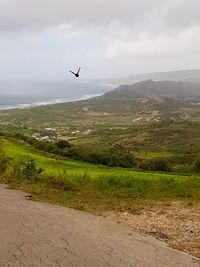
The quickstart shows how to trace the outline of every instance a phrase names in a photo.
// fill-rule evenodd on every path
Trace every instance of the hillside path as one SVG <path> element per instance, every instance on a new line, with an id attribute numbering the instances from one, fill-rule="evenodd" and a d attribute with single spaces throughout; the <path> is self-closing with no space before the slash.
<path id="1" fill-rule="evenodd" d="M 199 261 L 188 255 L 170 248 L 164 243 L 152 237 L 142 235 L 132 231 L 130 227 L 117 224 L 107 219 L 71 209 L 45 203 L 30 201 L 25 198 L 26 194 L 20 191 L 8 190 L 5 185 L 0 185 L 0 267 L 66 267 L 70 266 L 85 267 L 105 267 L 103 266 L 130 267 L 200 267 Z"/>

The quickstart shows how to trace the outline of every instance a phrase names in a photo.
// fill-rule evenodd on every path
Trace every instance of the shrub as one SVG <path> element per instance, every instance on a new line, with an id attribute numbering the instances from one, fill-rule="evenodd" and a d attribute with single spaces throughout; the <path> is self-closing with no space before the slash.
<path id="1" fill-rule="evenodd" d="M 200 158 L 199 158 L 197 159 L 196 159 L 195 163 L 194 161 L 195 171 L 200 172 Z"/>
<path id="2" fill-rule="evenodd" d="M 3 149 L 2 143 L 0 141 L 0 175 L 4 173 L 7 169 L 10 161 L 8 157 L 4 154 Z"/>
<path id="3" fill-rule="evenodd" d="M 13 161 L 11 165 L 10 172 L 11 177 L 12 177 L 16 180 L 23 179 L 21 178 L 30 179 L 38 179 L 39 174 L 41 174 L 44 170 L 41 168 L 37 168 L 35 161 L 33 159 L 29 159 L 28 161 L 23 160 L 17 161 Z"/>
<path id="4" fill-rule="evenodd" d="M 0 175 L 4 173 L 5 173 L 5 172 L 7 169 L 10 161 L 8 157 L 6 157 L 6 155 L 2 153 L 0 153 Z"/>
<path id="5" fill-rule="evenodd" d="M 154 159 L 156 160 L 152 160 L 151 163 L 150 170 L 155 171 L 170 171 L 171 169 L 169 164 L 166 160 L 162 159 Z"/>
<path id="6" fill-rule="evenodd" d="M 71 147 L 68 141 L 64 140 L 60 140 L 56 142 L 55 145 L 60 149 L 70 148 Z"/>
<path id="7" fill-rule="evenodd" d="M 34 178 L 38 178 L 38 175 L 42 173 L 45 170 L 41 168 L 37 168 L 34 159 L 30 159 L 25 165 L 23 169 L 22 168 L 22 172 L 23 176 L 24 176 L 28 179 Z"/>
<path id="8" fill-rule="evenodd" d="M 145 170 L 154 171 L 162 171 L 167 172 L 171 171 L 171 167 L 169 163 L 169 162 L 164 159 L 154 159 L 152 160 L 141 160 L 138 164 L 138 168 Z"/>

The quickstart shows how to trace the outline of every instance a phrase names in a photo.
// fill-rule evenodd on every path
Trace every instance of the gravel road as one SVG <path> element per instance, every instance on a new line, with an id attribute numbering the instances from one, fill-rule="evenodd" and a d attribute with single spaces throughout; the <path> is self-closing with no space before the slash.
<path id="1" fill-rule="evenodd" d="M 0 267 L 65 267 L 69 266 L 86 267 L 101 267 L 105 266 L 130 267 L 200 267 L 199 261 L 188 255 L 170 248 L 164 243 L 152 237 L 142 235 L 132 231 L 128 226 L 122 226 L 107 219 L 82 212 L 50 204 L 31 201 L 25 198 L 26 194 L 20 191 L 8 190 L 5 185 L 0 185 Z"/>

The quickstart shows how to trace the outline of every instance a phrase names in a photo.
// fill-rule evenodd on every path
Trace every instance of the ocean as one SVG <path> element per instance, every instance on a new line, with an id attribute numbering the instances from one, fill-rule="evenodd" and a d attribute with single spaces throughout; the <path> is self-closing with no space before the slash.
<path id="1" fill-rule="evenodd" d="M 0 83 L 0 110 L 14 109 L 17 108 L 22 109 L 39 106 L 45 105 L 49 105 L 67 102 L 82 100 L 92 98 L 103 94 L 113 89 L 114 87 L 113 85 L 105 84 L 100 84 L 90 81 L 81 81 L 77 82 L 69 81 L 52 81 L 54 82 L 46 81 L 39 81 L 35 82 L 8 82 Z"/>

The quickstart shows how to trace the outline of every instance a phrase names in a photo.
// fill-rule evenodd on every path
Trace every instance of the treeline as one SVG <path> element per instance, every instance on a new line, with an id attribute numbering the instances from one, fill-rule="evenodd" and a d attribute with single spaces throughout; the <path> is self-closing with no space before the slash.
<path id="1" fill-rule="evenodd" d="M 31 137 L 22 135 L 18 135 L 17 137 L 22 140 L 29 144 L 35 148 L 49 153 L 61 156 L 67 158 L 75 160 L 91 163 L 103 165 L 114 167 L 120 167 L 131 168 L 135 166 L 135 159 L 131 153 L 121 145 L 117 145 L 110 147 L 104 152 L 97 152 L 91 151 L 84 147 L 74 146 L 76 145 L 71 145 L 68 141 L 64 140 L 59 140 L 54 142 L 42 141 L 36 139 Z"/>
<path id="2" fill-rule="evenodd" d="M 29 144 L 36 149 L 42 151 L 52 154 L 56 155 L 73 160 L 108 166 L 113 167 L 133 168 L 138 169 L 152 171 L 160 171 L 167 172 L 174 171 L 174 159 L 159 158 L 153 159 L 141 159 L 134 157 L 131 151 L 122 145 L 121 144 L 109 145 L 105 151 L 100 152 L 94 149 L 91 151 L 85 147 L 72 145 L 66 140 L 60 140 L 52 142 L 38 140 L 34 138 L 24 135 L 19 134 L 15 135 L 15 139 L 22 140 Z M 190 165 L 191 165 L 189 172 L 200 172 L 200 158 L 193 161 Z M 0 165 L 4 165 L 7 163 L 3 163 Z M 181 169 L 178 171 L 181 172 Z M 185 172 L 185 169 L 182 171 Z"/>
<path id="3" fill-rule="evenodd" d="M 113 167 L 133 168 L 153 171 L 171 171 L 171 163 L 164 159 L 144 160 L 139 159 L 133 156 L 132 152 L 121 144 L 109 145 L 104 152 L 91 151 L 84 147 L 74 146 L 76 145 L 71 145 L 68 141 L 64 140 L 59 140 L 54 142 L 42 141 L 28 136 L 22 135 L 17 135 L 17 138 L 20 139 L 34 147 L 36 149 L 67 158 L 74 160 L 77 160 L 85 162 Z"/>

